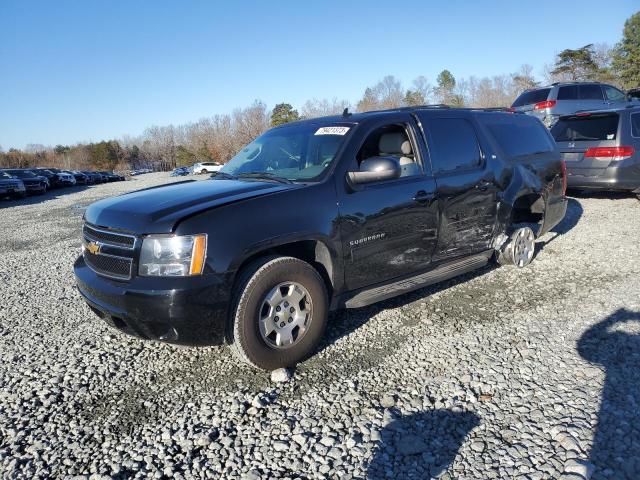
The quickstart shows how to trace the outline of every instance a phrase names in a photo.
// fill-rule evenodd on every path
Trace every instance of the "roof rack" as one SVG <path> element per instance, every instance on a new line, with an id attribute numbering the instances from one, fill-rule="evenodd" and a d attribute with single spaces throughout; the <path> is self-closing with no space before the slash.
<path id="1" fill-rule="evenodd" d="M 555 82 L 551 84 L 551 86 L 555 86 L 563 84 L 571 84 L 569 85 L 578 84 L 601 84 L 601 81 L 590 80 L 588 81 L 565 81 Z"/>

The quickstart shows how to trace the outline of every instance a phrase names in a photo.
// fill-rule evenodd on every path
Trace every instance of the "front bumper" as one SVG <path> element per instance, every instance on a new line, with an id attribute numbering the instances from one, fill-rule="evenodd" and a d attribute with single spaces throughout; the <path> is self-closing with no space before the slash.
<path id="1" fill-rule="evenodd" d="M 44 183 L 40 183 L 26 184 L 25 182 L 25 188 L 27 193 L 36 192 L 42 192 L 46 190 L 46 186 Z"/>
<path id="2" fill-rule="evenodd" d="M 21 196 L 25 195 L 26 191 L 24 185 L 0 185 L 0 196 L 6 196 L 8 195 L 13 196 Z"/>
<path id="3" fill-rule="evenodd" d="M 567 177 L 567 185 L 571 188 L 575 188 L 601 190 L 634 191 L 640 188 L 640 163 L 634 164 L 628 164 L 620 162 L 603 169 L 572 169 L 568 164 Z"/>
<path id="4" fill-rule="evenodd" d="M 185 278 L 167 278 L 135 277 L 127 282 L 114 281 L 100 276 L 91 270 L 80 255 L 73 266 L 79 292 L 93 311 L 110 325 L 126 333 L 140 338 L 177 344 L 197 346 L 215 345 L 224 344 L 230 295 L 230 275 L 214 274 Z"/>

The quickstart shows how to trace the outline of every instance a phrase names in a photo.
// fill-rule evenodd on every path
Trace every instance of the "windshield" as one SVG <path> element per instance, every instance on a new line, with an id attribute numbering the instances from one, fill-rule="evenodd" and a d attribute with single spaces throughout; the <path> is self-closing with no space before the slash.
<path id="1" fill-rule="evenodd" d="M 24 170 L 9 170 L 8 173 L 15 176 L 22 178 L 28 178 L 36 176 L 32 173 L 32 172 Z"/>
<path id="2" fill-rule="evenodd" d="M 323 173 L 333 161 L 350 128 L 346 126 L 320 126 L 316 125 L 301 125 L 277 128 L 269 131 L 262 135 L 245 147 L 221 169 L 222 173 L 239 176 L 250 174 L 264 174 L 269 176 L 285 178 L 294 181 L 314 181 L 320 178 Z"/>

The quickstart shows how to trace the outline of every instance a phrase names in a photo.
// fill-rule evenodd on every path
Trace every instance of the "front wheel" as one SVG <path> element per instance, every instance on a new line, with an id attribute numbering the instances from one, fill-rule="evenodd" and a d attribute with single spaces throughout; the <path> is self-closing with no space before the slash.
<path id="1" fill-rule="evenodd" d="M 200 172 L 200 174 L 207 174 L 210 172 L 206 169 L 202 169 Z"/>
<path id="2" fill-rule="evenodd" d="M 232 350 L 239 359 L 256 367 L 267 370 L 293 366 L 308 357 L 315 351 L 326 327 L 328 300 L 324 281 L 316 270 L 306 262 L 292 257 L 267 257 L 252 264 L 242 271 L 232 314 Z"/>

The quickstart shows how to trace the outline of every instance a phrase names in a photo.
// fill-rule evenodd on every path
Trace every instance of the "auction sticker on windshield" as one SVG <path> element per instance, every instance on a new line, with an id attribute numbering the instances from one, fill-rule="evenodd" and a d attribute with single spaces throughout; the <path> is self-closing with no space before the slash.
<path id="1" fill-rule="evenodd" d="M 332 126 L 330 127 L 322 127 L 318 129 L 315 133 L 315 135 L 345 135 L 351 127 L 337 126 Z"/>

